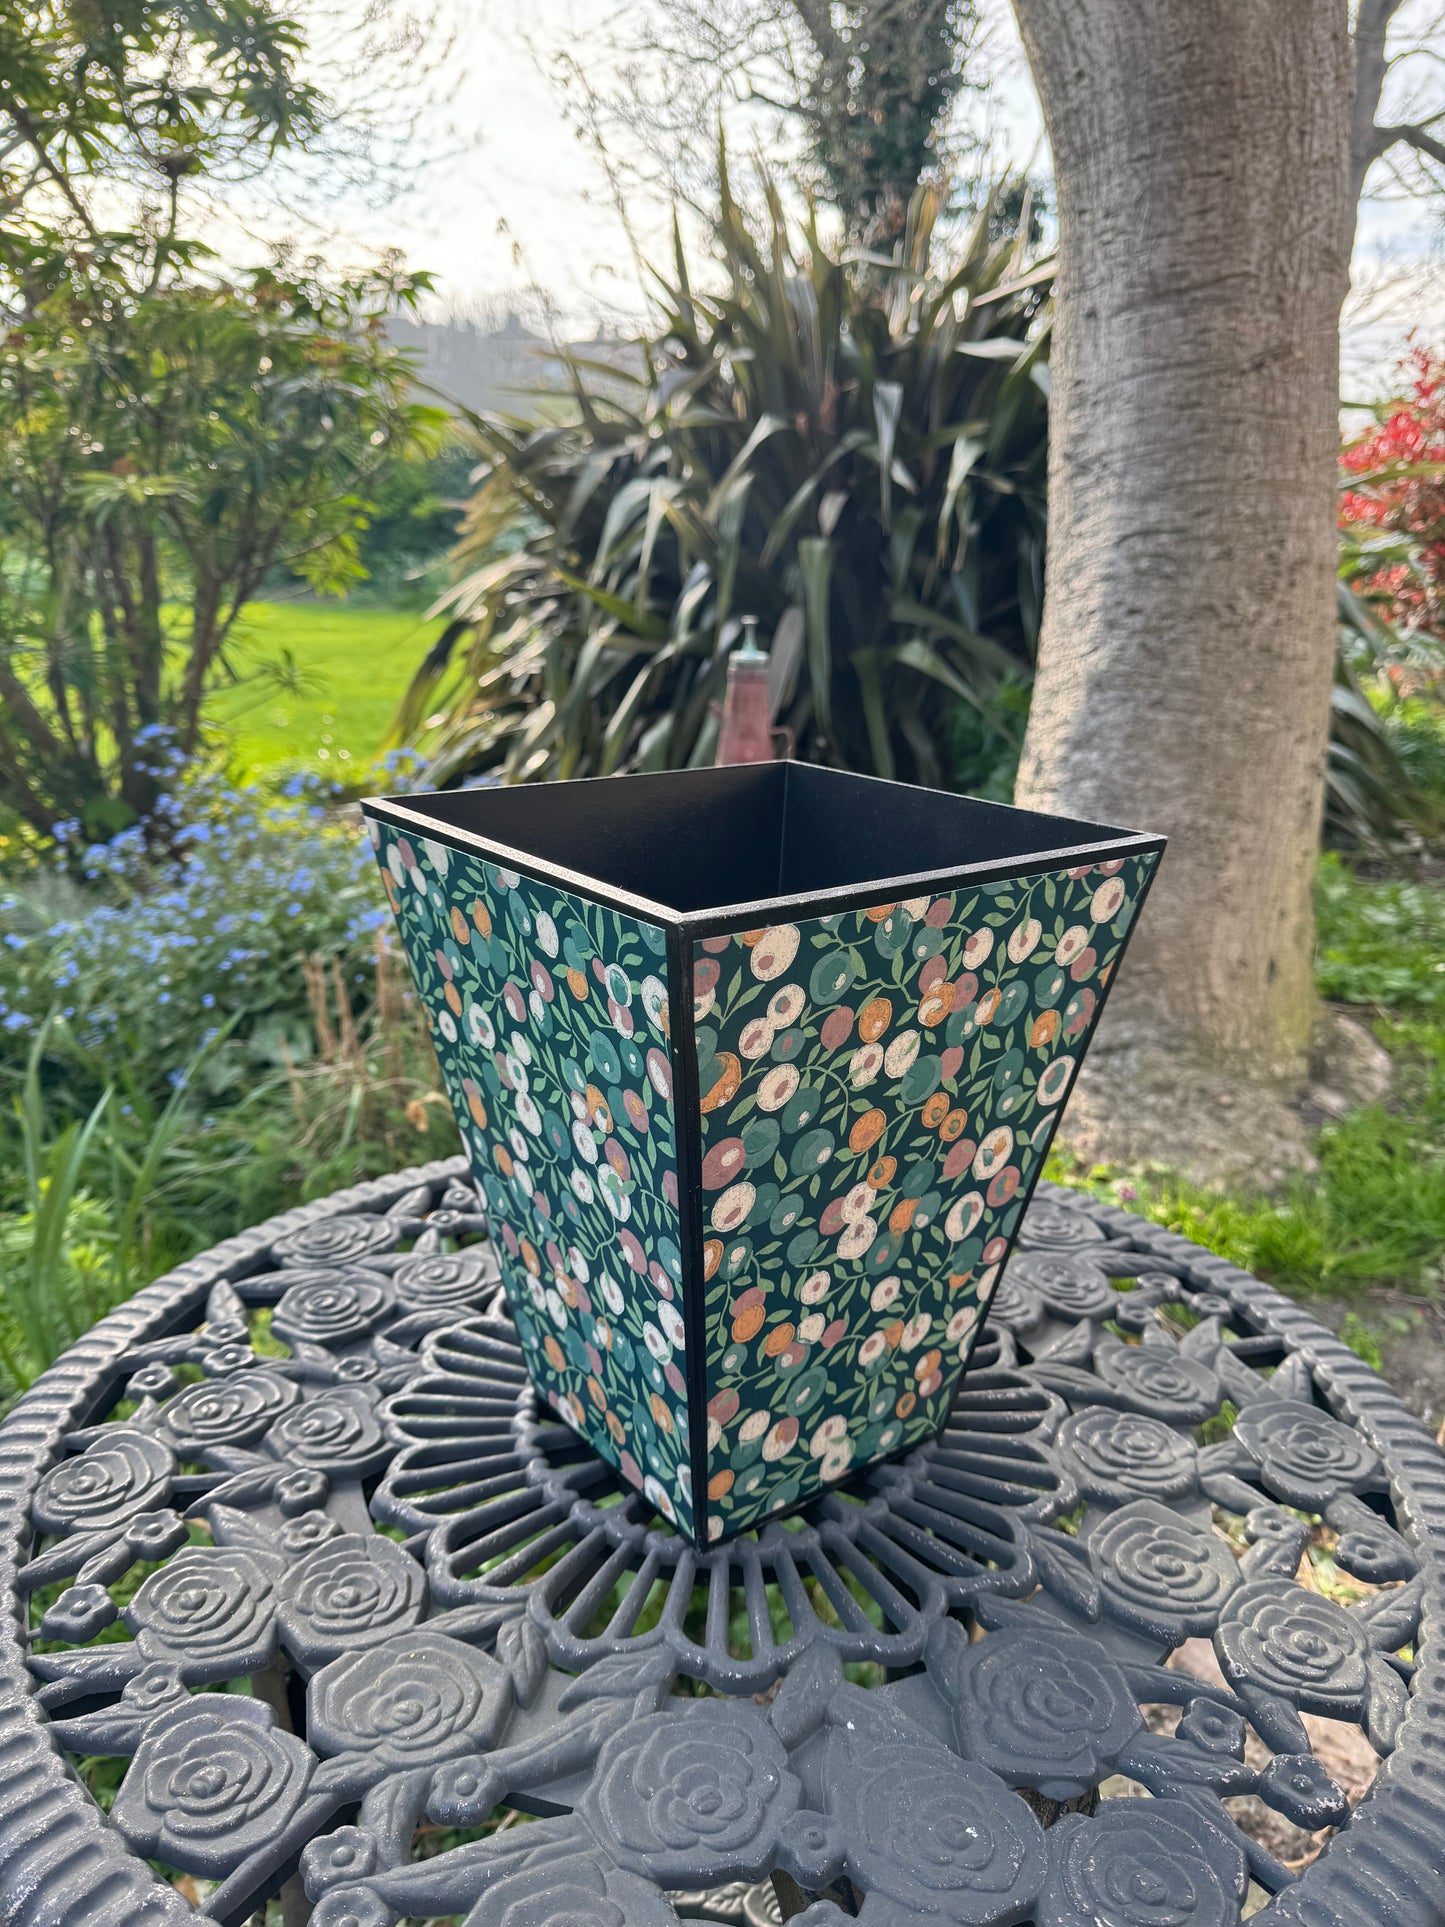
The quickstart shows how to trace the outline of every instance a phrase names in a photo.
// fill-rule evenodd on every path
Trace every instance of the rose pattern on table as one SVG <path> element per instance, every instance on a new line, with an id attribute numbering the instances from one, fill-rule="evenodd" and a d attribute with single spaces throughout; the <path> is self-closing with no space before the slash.
<path id="1" fill-rule="evenodd" d="M 756 1878 L 772 1864 L 780 1832 L 799 1805 L 800 1783 L 788 1769 L 786 1749 L 748 1707 L 722 1700 L 703 1700 L 656 1713 L 613 1735 L 601 1749 L 593 1779 L 577 1810 L 606 1852 L 619 1866 L 675 1886 L 716 1872 Z"/>
<path id="2" fill-rule="evenodd" d="M 1242 1587 L 1228 1602 L 1213 1640 L 1226 1678 L 1239 1689 L 1251 1687 L 1289 1698 L 1305 1712 L 1338 1719 L 1359 1718 L 1368 1688 L 1367 1662 L 1369 1643 L 1360 1622 L 1334 1601 L 1299 1588 L 1286 1579 L 1260 1579 Z"/>
<path id="3" fill-rule="evenodd" d="M 827 1807 L 845 1848 L 848 1874 L 866 1894 L 891 1900 L 917 1917 L 958 1927 L 999 1927 L 1027 1918 L 1043 1886 L 1048 1864 L 1044 1831 L 1026 1804 L 986 1767 L 960 1759 L 940 1746 L 881 1741 L 835 1729 L 829 1736 L 825 1771 L 831 1792 Z"/>
<path id="4" fill-rule="evenodd" d="M 369 827 L 469 1157 L 496 1226 L 504 1283 L 533 1380 L 550 1405 L 670 1521 L 691 1533 L 693 1510 L 671 1040 L 665 934 L 660 928 L 427 839 L 372 822 Z"/>
<path id="5" fill-rule="evenodd" d="M 302 1739 L 276 1729 L 272 1709 L 260 1700 L 228 1696 L 195 1698 L 152 1724 L 133 1759 L 111 1810 L 111 1821 L 136 1850 L 189 1873 L 218 1878 L 284 1828 L 303 1803 L 315 1759 Z"/>
<path id="6" fill-rule="evenodd" d="M 125 1610 L 125 1620 L 135 1638 L 135 1649 L 142 1659 L 185 1661 L 194 1680 L 221 1680 L 262 1669 L 276 1651 L 273 1587 L 280 1568 L 280 1559 L 236 1548 L 184 1547 L 167 1564 L 144 1580 Z"/>
<path id="7" fill-rule="evenodd" d="M 495 1660 L 448 1635 L 423 1629 L 393 1635 L 380 1645 L 336 1659 L 314 1676 L 307 1691 L 308 1737 L 323 1756 L 357 1752 L 384 1771 L 403 1771 L 489 1748 L 495 1743 L 512 1707 L 510 1675 Z"/>
<path id="8" fill-rule="evenodd" d="M 111 1822 L 132 1851 L 225 1883 L 207 1912 L 238 1927 L 299 1861 L 318 1927 L 393 1927 L 400 1918 L 458 1917 L 477 1927 L 667 1927 L 669 1885 L 708 1886 L 734 1868 L 776 1867 L 802 1885 L 819 1927 L 842 1927 L 850 1880 L 866 1927 L 1236 1927 L 1245 1865 L 1271 1895 L 1290 1872 L 1234 1826 L 1231 1795 L 1251 1794 L 1295 1827 L 1352 1827 L 1351 1802 L 1312 1753 L 1299 1709 L 1355 1721 L 1384 1756 L 1404 1733 L 1408 1678 L 1429 1682 L 1415 1523 L 1353 1487 L 1378 1477 L 1374 1459 L 1341 1449 L 1301 1356 L 1232 1317 L 1210 1259 L 1157 1295 L 1114 1214 L 1097 1211 L 1110 1318 L 1081 1300 L 1061 1346 L 1055 1313 L 1036 1351 L 996 1328 L 939 1441 L 858 1484 L 859 1506 L 836 1501 L 701 1559 L 632 1493 L 606 1508 L 612 1475 L 535 1412 L 515 1334 L 497 1302 L 444 1331 L 424 1321 L 260 1362 L 244 1346 L 247 1323 L 290 1289 L 285 1272 L 244 1268 L 119 1363 L 66 1443 L 65 1479 L 37 1470 L 31 1493 L 73 1497 L 36 1530 L 17 1585 L 32 1596 L 34 1711 L 72 1761 L 129 1760 Z M 1192 1489 L 1177 1512 L 1104 1474 L 1138 1466 L 1139 1415 L 1091 1404 L 1117 1391 L 1116 1331 L 1161 1352 L 1160 1393 L 1211 1372 L 1230 1388 L 1260 1458 L 1225 1429 L 1196 1455 L 1188 1418 L 1161 1427 L 1187 1445 Z M 465 1279 L 482 1221 L 452 1169 L 385 1194 L 383 1232 L 345 1231 L 385 1281 L 410 1262 Z M 371 1416 L 425 1508 L 403 1521 L 348 1469 L 334 1478 L 275 1449 L 275 1426 L 318 1405 L 300 1447 L 335 1439 L 337 1390 L 352 1421 Z M 1273 1497 L 1265 1449 L 1275 1419 L 1286 1471 L 1322 1446 L 1340 1481 L 1321 1503 L 1340 1573 L 1366 1568 L 1351 1606 L 1311 1592 L 1293 1576 L 1321 1532 Z M 295 1396 L 246 1447 L 181 1445 L 166 1408 L 266 1374 Z M 472 1828 L 506 1798 L 557 1816 L 413 1861 L 415 1826 Z M 1079 1419 L 1093 1409 L 1128 1429 L 1123 1452 L 1097 1448 L 1098 1489 L 1078 1510 Z M 1106 1798 L 1096 1815 L 1048 1812 L 1115 1774 L 1146 1786 L 1152 1800 Z M 1158 1663 L 1211 1625 L 1226 1682 Z M 292 1712 L 305 1691 L 309 1745 L 274 1726 L 269 1708 L 287 1665 Z M 891 1669 L 893 1683 L 867 1690 L 845 1682 L 844 1663 L 868 1657 Z M 855 1580 L 891 1601 L 881 1628 L 848 1611 Z M 605 1622 L 616 1594 L 659 1602 L 647 1619 Z M 1178 1733 L 1148 1731 L 1142 1706 L 1178 1706 Z M 20 1915 L 16 1927 L 89 1927 L 89 1915 Z M 677 1670 L 725 1698 L 673 1698 Z M 367 1503 L 408 1545 L 357 1527 Z M 378 1378 L 347 1390 L 329 1379 L 361 1362 Z M 794 1628 L 766 1630 L 775 1586 Z M 101 1860 L 110 1881 L 130 1866 L 111 1845 Z M 129 1597 L 135 1559 L 159 1568 Z M 707 1574 L 708 1626 L 696 1612 L 698 1575 Z M 737 1651 L 744 1601 L 754 1655 Z M 1051 1235 L 1071 1209 L 1052 1194 Z M 1350 1862 L 1348 1836 L 1326 1861 Z"/>
<path id="9" fill-rule="evenodd" d="M 59 1463 L 44 1475 L 37 1487 L 32 1506 L 34 1521 L 44 1532 L 63 1533 L 118 1526 L 128 1518 L 166 1501 L 177 1462 L 161 1441 L 141 1432 L 117 1426 L 83 1453 Z"/>
<path id="10" fill-rule="evenodd" d="M 928 1655 L 929 1671 L 940 1679 L 953 1709 L 954 1730 L 960 1753 L 987 1766 L 1009 1786 L 1036 1786 L 1054 1800 L 1075 1799 L 1100 1783 L 1144 1724 L 1138 1705 L 1120 1668 L 1098 1641 L 1060 1625 L 1058 1632 L 1005 1626 L 974 1645 L 955 1637 L 958 1629 L 946 1623 L 938 1630 Z"/>
<path id="11" fill-rule="evenodd" d="M 694 944 L 694 1016 L 701 1115 L 708 1404 L 708 1539 L 720 1539 L 936 1432 L 946 1412 L 1023 1204 L 1042 1161 L 1156 856 L 1148 854 L 712 938 Z"/>
<path id="12" fill-rule="evenodd" d="M 1091 1823 L 1078 1814 L 1065 1814 L 1049 1831 L 1051 1874 L 1037 1918 L 1039 1927 L 1237 1927 L 1248 1884 L 1245 1857 L 1239 1846 L 1189 1805 L 1177 1799 L 1119 1799 L 1104 1803 Z"/>
<path id="13" fill-rule="evenodd" d="M 1109 1514 L 1089 1537 L 1089 1547 L 1098 1563 L 1101 1584 L 1115 1619 L 1172 1649 L 1187 1638 L 1208 1636 L 1218 1623 L 1220 1612 L 1239 1583 L 1238 1565 L 1229 1547 L 1218 1534 L 1199 1529 L 1152 1500 L 1139 1500 Z"/>
<path id="14" fill-rule="evenodd" d="M 1313 1510 L 1325 1504 L 1331 1495 L 1343 1489 L 1352 1493 L 1375 1488 L 1379 1481 L 1379 1458 L 1359 1435 L 1313 1405 L 1283 1399 L 1242 1411 L 1234 1428 L 1234 1438 L 1266 1472 L 1268 1488 L 1286 1503 Z"/>
<path id="15" fill-rule="evenodd" d="M 375 1534 L 330 1534 L 283 1574 L 276 1586 L 278 1628 L 290 1654 L 308 1671 L 348 1652 L 375 1645 L 418 1622 L 426 1609 L 426 1577 L 416 1561 L 390 1540 Z"/>

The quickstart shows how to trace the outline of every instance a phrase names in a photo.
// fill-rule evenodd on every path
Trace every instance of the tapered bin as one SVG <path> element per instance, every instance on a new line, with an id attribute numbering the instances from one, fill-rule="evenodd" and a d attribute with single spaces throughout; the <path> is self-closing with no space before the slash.
<path id="1" fill-rule="evenodd" d="M 468 1154 L 492 1215 L 509 1302 L 539 1395 L 681 1531 L 703 1546 L 759 1525 L 864 1466 L 915 1445 L 941 1428 L 1165 839 L 789 762 L 403 797 L 363 806 Z"/>

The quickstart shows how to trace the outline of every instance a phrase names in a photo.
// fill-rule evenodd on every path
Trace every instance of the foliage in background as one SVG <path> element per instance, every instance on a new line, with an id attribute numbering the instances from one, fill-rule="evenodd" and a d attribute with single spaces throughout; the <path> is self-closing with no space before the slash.
<path id="1" fill-rule="evenodd" d="M 1340 459 L 1345 478 L 1340 501 L 1340 521 L 1346 540 L 1351 585 L 1393 627 L 1445 643 L 1445 356 L 1416 343 L 1399 364 L 1405 390 L 1375 407 L 1375 426 L 1346 446 Z"/>
<path id="2" fill-rule="evenodd" d="M 232 286 L 172 286 L 136 297 L 116 283 L 73 276 L 12 320 L 0 381 L 0 802 L 44 835 L 57 819 L 78 820 L 93 841 L 151 814 L 159 794 L 146 755 L 150 731 L 167 728 L 187 758 L 200 748 L 203 706 L 213 685 L 246 673 L 233 639 L 237 616 L 277 565 L 303 575 L 316 590 L 342 590 L 363 573 L 357 550 L 374 486 L 393 457 L 437 429 L 442 417 L 410 399 L 408 360 L 385 342 L 384 314 L 399 301 L 412 302 L 422 280 L 386 268 L 352 281 L 330 282 L 308 269 L 262 271 Z"/>
<path id="3" fill-rule="evenodd" d="M 1337 595 L 1339 623 L 1325 794 L 1325 842 L 1333 847 L 1366 851 L 1387 859 L 1399 858 L 1412 846 L 1445 833 L 1445 706 L 1441 702 L 1440 670 L 1445 667 L 1445 651 L 1420 632 L 1406 633 L 1391 626 L 1349 584 L 1357 552 L 1345 542 Z"/>
<path id="4" fill-rule="evenodd" d="M 894 259 L 860 278 L 828 248 L 811 219 L 796 236 L 770 193 L 768 242 L 760 248 L 724 184 L 717 234 L 725 279 L 716 293 L 695 289 L 680 245 L 644 345 L 647 372 L 621 393 L 618 372 L 574 365 L 572 395 L 557 398 L 543 426 L 491 415 L 474 423 L 491 468 L 469 511 L 452 627 L 418 672 L 399 721 L 443 782 L 465 769 L 497 768 L 511 778 L 563 777 L 711 763 L 728 654 L 746 615 L 772 644 L 775 716 L 807 760 L 936 782 L 947 779 L 937 722 L 960 701 L 987 715 L 991 694 L 1028 664 L 1042 590 L 1047 268 L 1029 269 L 1017 244 L 990 240 L 984 213 L 946 276 L 928 266 L 937 198 L 921 190 Z M 520 520 L 527 533 L 520 549 L 498 555 L 496 542 Z"/>
<path id="5" fill-rule="evenodd" d="M 1065 1181 L 1081 1183 L 1189 1236 L 1234 1262 L 1296 1292 L 1348 1293 L 1383 1284 L 1427 1294 L 1445 1284 L 1445 893 L 1438 885 L 1360 878 L 1334 855 L 1322 859 L 1317 900 L 1320 991 L 1373 1023 L 1376 1036 L 1391 1054 L 1395 1082 L 1387 1100 L 1357 1109 L 1323 1127 L 1316 1143 L 1317 1170 L 1297 1175 L 1278 1197 L 1226 1195 L 1190 1186 L 1163 1172 L 1119 1173 L 1056 1167 Z"/>
<path id="6" fill-rule="evenodd" d="M 257 1075 L 311 1055 L 303 956 L 314 950 L 340 959 L 350 981 L 366 968 L 385 915 L 368 849 L 352 827 L 329 816 L 298 778 L 287 797 L 236 786 L 215 767 L 184 773 L 179 756 L 157 732 L 141 745 L 161 799 L 151 819 L 108 840 L 67 851 L 66 840 L 0 895 L 0 1070 L 19 1067 L 34 1038 L 44 1032 L 47 1087 L 64 1080 L 77 1116 L 112 1083 L 126 1100 L 163 1100 L 194 1052 L 216 1043 L 200 1071 L 212 1095 L 244 1089 Z"/>
<path id="7" fill-rule="evenodd" d="M 284 796 L 234 787 L 219 770 L 178 771 L 158 757 L 163 797 L 156 819 L 67 860 L 62 849 L 8 877 L 0 917 L 0 1397 L 19 1388 L 101 1313 L 160 1271 L 263 1216 L 371 1174 L 457 1148 L 422 1013 L 385 941 L 387 918 L 369 846 L 326 786 L 295 779 Z"/>
<path id="8" fill-rule="evenodd" d="M 792 0 L 791 10 L 804 33 L 802 49 L 787 41 L 794 99 L 786 104 L 803 121 L 806 153 L 824 195 L 841 212 L 849 232 L 870 248 L 890 245 L 904 231 L 910 199 L 918 185 L 939 173 L 939 147 L 952 107 L 963 86 L 967 53 L 978 38 L 981 23 L 973 0 L 809 0 Z"/>
<path id="9" fill-rule="evenodd" d="M 385 468 L 372 492 L 365 525 L 357 537 L 357 558 L 364 575 L 353 593 L 356 600 L 393 609 L 426 606 L 442 593 L 448 582 L 447 558 L 456 541 L 477 460 L 475 449 L 453 434 L 433 453 L 413 452 Z"/>
<path id="10" fill-rule="evenodd" d="M 195 177 L 249 171 L 281 149 L 315 133 L 327 105 L 299 73 L 306 45 L 297 20 L 266 0 L 106 0 L 106 4 L 65 4 L 63 0 L 0 0 L 0 276 L 16 287 L 46 285 L 78 266 L 73 249 L 86 250 L 82 272 L 101 271 L 138 289 L 154 288 L 178 262 L 195 253 L 182 236 L 182 186 Z"/>

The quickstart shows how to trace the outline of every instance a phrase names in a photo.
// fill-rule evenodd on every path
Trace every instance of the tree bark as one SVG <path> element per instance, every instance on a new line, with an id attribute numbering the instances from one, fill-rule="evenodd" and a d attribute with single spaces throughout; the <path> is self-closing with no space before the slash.
<path id="1" fill-rule="evenodd" d="M 1172 841 L 1065 1127 L 1084 1154 L 1114 1162 L 1157 1161 L 1201 1175 L 1272 1178 L 1306 1152 L 1294 1105 L 1305 1078 L 1312 1019 L 1312 887 L 1322 805 L 1333 654 L 1339 312 L 1348 278 L 1351 64 L 1345 0 L 1013 0 L 1054 148 L 1060 227 L 1051 420 L 1048 586 L 1037 677 L 1019 787 L 1021 803 L 1170 834 Z"/>

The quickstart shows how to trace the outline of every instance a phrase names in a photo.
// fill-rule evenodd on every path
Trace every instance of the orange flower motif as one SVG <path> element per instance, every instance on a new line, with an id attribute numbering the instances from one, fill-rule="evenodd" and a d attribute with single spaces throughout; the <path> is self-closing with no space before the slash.
<path id="1" fill-rule="evenodd" d="M 741 1082 L 741 1066 L 737 1057 L 730 1053 L 722 1053 L 719 1059 L 722 1069 L 712 1088 L 701 1097 L 699 1109 L 706 1114 L 729 1102 L 736 1093 Z"/>
<path id="2" fill-rule="evenodd" d="M 795 1333 L 795 1326 L 790 1322 L 785 1321 L 770 1331 L 764 1342 L 763 1350 L 767 1356 L 774 1357 L 786 1349 L 792 1343 Z"/>
<path id="3" fill-rule="evenodd" d="M 487 1123 L 487 1113 L 478 1092 L 474 1090 L 468 1094 L 468 1108 L 474 1122 L 481 1128 L 485 1128 Z"/>
<path id="4" fill-rule="evenodd" d="M 951 980 L 945 979 L 924 993 L 919 1005 L 919 1022 L 928 1027 L 935 1027 L 949 1015 L 953 1005 L 954 988 Z"/>
<path id="5" fill-rule="evenodd" d="M 752 1338 L 761 1327 L 764 1321 L 765 1313 L 763 1305 L 755 1302 L 744 1309 L 733 1321 L 731 1330 L 734 1342 L 744 1342 Z"/>
<path id="6" fill-rule="evenodd" d="M 454 982 L 448 981 L 444 988 L 444 995 L 446 1003 L 455 1015 L 460 1015 L 463 1007 L 461 996 Z"/>
<path id="7" fill-rule="evenodd" d="M 870 1189 L 877 1191 L 887 1187 L 891 1182 L 897 1170 L 897 1160 L 890 1156 L 882 1156 L 871 1166 L 864 1180 Z"/>
<path id="8" fill-rule="evenodd" d="M 510 1178 L 514 1169 L 514 1163 L 510 1153 L 503 1145 L 495 1145 L 493 1151 L 494 1159 L 498 1169 L 503 1178 Z"/>
<path id="9" fill-rule="evenodd" d="M 901 1395 L 895 1404 L 895 1414 L 902 1419 L 906 1419 L 913 1411 L 916 1405 L 916 1395 L 910 1391 Z"/>
<path id="10" fill-rule="evenodd" d="M 1060 1020 L 1058 1010 L 1049 1009 L 1042 1012 L 1035 1021 L 1030 1032 L 1030 1045 L 1036 1048 L 1046 1048 L 1058 1033 Z"/>
<path id="11" fill-rule="evenodd" d="M 740 933 L 740 942 L 750 949 L 755 947 L 767 933 L 766 927 L 759 928 Z"/>
<path id="12" fill-rule="evenodd" d="M 892 1020 L 892 1008 L 890 1000 L 883 995 L 872 999 L 861 1008 L 858 1014 L 858 1033 L 863 1042 L 872 1042 L 882 1035 Z"/>
<path id="13" fill-rule="evenodd" d="M 485 939 L 490 937 L 492 930 L 492 921 L 488 907 L 479 899 L 473 903 L 472 915 L 473 921 L 479 934 Z"/>
<path id="14" fill-rule="evenodd" d="M 954 1142 L 966 1129 L 968 1121 L 968 1112 L 962 1108 L 950 1109 L 939 1128 L 939 1134 L 942 1141 L 948 1143 Z"/>
<path id="15" fill-rule="evenodd" d="M 864 913 L 867 920 L 876 923 L 881 923 L 889 917 L 897 906 L 894 902 L 869 907 Z"/>
<path id="16" fill-rule="evenodd" d="M 584 1001 L 588 995 L 588 984 L 584 973 L 578 969 L 570 967 L 566 971 L 566 980 L 571 993 L 577 1001 Z"/>
<path id="17" fill-rule="evenodd" d="M 541 1262 L 539 1256 L 531 1242 L 524 1238 L 520 1244 L 520 1252 L 525 1268 L 535 1277 L 539 1277 L 541 1272 Z"/>
<path id="18" fill-rule="evenodd" d="M 587 1382 L 588 1391 L 594 1405 L 600 1412 L 606 1410 L 607 1406 L 606 1394 L 600 1381 L 594 1376 L 589 1376 Z"/>
<path id="19" fill-rule="evenodd" d="M 561 1371 L 566 1370 L 566 1360 L 560 1345 L 555 1337 L 549 1333 L 544 1340 L 544 1350 L 549 1361 L 556 1370 Z"/>
<path id="20" fill-rule="evenodd" d="M 932 1349 L 923 1354 L 914 1367 L 915 1378 L 921 1381 L 931 1376 L 933 1372 L 939 1368 L 942 1358 L 941 1351 Z"/>
<path id="21" fill-rule="evenodd" d="M 897 1349 L 902 1340 L 906 1328 L 902 1319 L 891 1322 L 884 1330 L 885 1343 L 890 1350 Z"/>
<path id="22" fill-rule="evenodd" d="M 672 1416 L 665 1402 L 655 1391 L 650 1398 L 650 1405 L 653 1416 L 660 1430 L 669 1435 L 674 1431 Z"/>
<path id="23" fill-rule="evenodd" d="M 617 1444 L 622 1445 L 626 1443 L 626 1429 L 621 1420 L 615 1412 L 608 1410 L 605 1415 L 608 1432 Z"/>
<path id="24" fill-rule="evenodd" d="M 609 1105 L 601 1090 L 596 1085 L 588 1084 L 585 1090 L 585 1098 L 589 1116 L 594 1124 L 609 1132 L 613 1129 L 613 1116 Z"/>
<path id="25" fill-rule="evenodd" d="M 450 911 L 450 921 L 454 936 L 459 945 L 469 945 L 471 932 L 466 919 L 460 908 L 454 904 Z"/>
<path id="26" fill-rule="evenodd" d="M 849 1148 L 855 1154 L 860 1154 L 872 1147 L 882 1135 L 886 1125 L 886 1115 L 881 1109 L 874 1108 L 867 1111 L 855 1121 L 849 1132 Z"/>
<path id="27" fill-rule="evenodd" d="M 890 1214 L 888 1221 L 889 1227 L 895 1234 L 901 1235 L 909 1229 L 917 1207 L 917 1200 L 906 1198 L 899 1201 Z"/>
<path id="28" fill-rule="evenodd" d="M 921 1115 L 922 1123 L 930 1130 L 940 1128 L 949 1114 L 949 1100 L 946 1094 L 935 1091 L 922 1106 Z"/>
<path id="29" fill-rule="evenodd" d="M 734 1475 L 731 1470 L 725 1469 L 715 1474 L 709 1481 L 707 1489 L 709 1498 L 715 1500 L 723 1498 L 730 1490 L 734 1482 Z"/>
<path id="30" fill-rule="evenodd" d="M 977 1021 L 981 1026 L 991 1022 L 1002 999 L 1003 992 L 997 987 L 985 993 L 979 1000 L 977 1007 Z"/>
<path id="31" fill-rule="evenodd" d="M 721 1260 L 723 1249 L 722 1241 L 718 1239 L 706 1239 L 703 1246 L 705 1280 L 710 1280 L 716 1273 Z"/>

